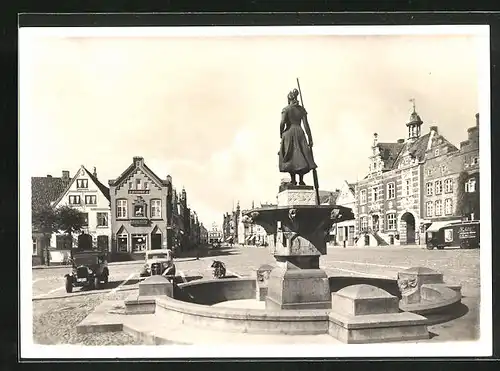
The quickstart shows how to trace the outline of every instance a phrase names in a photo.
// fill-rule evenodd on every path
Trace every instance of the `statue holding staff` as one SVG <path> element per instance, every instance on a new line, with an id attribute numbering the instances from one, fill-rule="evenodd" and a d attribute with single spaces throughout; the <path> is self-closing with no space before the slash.
<path id="1" fill-rule="evenodd" d="M 279 153 L 279 170 L 290 174 L 291 180 L 291 184 L 296 185 L 297 183 L 296 176 L 299 175 L 299 185 L 305 185 L 303 178 L 305 174 L 317 168 L 312 152 L 312 148 L 313 144 L 311 132 L 307 118 L 307 113 L 304 107 L 300 105 L 298 100 L 299 92 L 297 89 L 293 89 L 288 95 L 288 104 L 282 111 L 282 115 L 280 127 L 280 133 L 281 143 Z M 304 126 L 304 131 L 301 126 L 302 122 Z"/>

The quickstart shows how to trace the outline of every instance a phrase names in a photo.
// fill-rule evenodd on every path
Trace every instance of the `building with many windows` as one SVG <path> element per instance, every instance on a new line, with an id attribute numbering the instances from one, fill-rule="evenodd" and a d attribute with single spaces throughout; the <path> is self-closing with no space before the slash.
<path id="1" fill-rule="evenodd" d="M 98 249 L 106 252 L 110 251 L 111 232 L 110 215 L 110 200 L 109 189 L 98 180 L 95 166 L 92 174 L 82 165 L 68 184 L 66 188 L 52 204 L 54 208 L 65 206 L 69 206 L 78 210 L 83 213 L 84 218 L 83 233 L 70 239 L 70 238 L 63 230 L 59 233 L 54 233 L 51 238 L 51 246 L 55 246 L 58 252 L 68 251 L 72 248 L 78 247 L 84 249 Z"/>
<path id="2" fill-rule="evenodd" d="M 476 127 L 469 129 L 469 139 L 461 143 L 460 150 L 448 141 L 439 131 L 437 126 L 431 126 L 428 133 L 423 134 L 421 129 L 423 122 L 414 107 L 407 124 L 408 136 L 395 142 L 385 143 L 379 142 L 378 135 L 374 134 L 368 175 L 356 184 L 356 207 L 357 219 L 356 223 L 357 245 L 400 245 L 425 243 L 420 236 L 433 221 L 456 219 L 457 176 L 465 170 L 470 176 L 467 184 L 478 182 L 478 115 Z"/>
<path id="3" fill-rule="evenodd" d="M 478 189 L 479 179 L 479 114 L 476 114 L 476 125 L 468 129 L 468 139 L 460 143 L 459 149 L 449 143 L 436 132 L 433 139 L 435 143 L 432 151 L 428 154 L 428 158 L 424 165 L 424 177 L 425 181 L 423 202 L 425 217 L 424 224 L 428 227 L 431 223 L 435 223 L 433 229 L 452 221 L 459 221 L 463 219 L 479 219 L 479 193 Z M 466 195 L 464 202 L 471 204 L 466 210 L 461 210 L 458 200 L 461 193 Z M 460 174 L 464 175 L 462 180 Z"/>
<path id="4" fill-rule="evenodd" d="M 223 241 L 223 231 L 218 227 L 216 223 L 213 223 L 211 228 L 208 232 L 208 243 L 211 244 L 218 243 L 222 243 Z"/>
<path id="5" fill-rule="evenodd" d="M 173 186 L 172 177 L 167 175 L 165 179 L 159 178 L 145 163 L 143 157 L 134 157 L 132 163 L 118 178 L 109 181 L 111 205 L 111 218 L 112 252 L 116 259 L 135 258 L 142 259 L 144 250 L 168 248 L 180 251 L 190 248 L 197 238 L 191 237 L 191 228 L 193 224 L 192 214 L 187 205 L 187 195 L 184 189 L 179 195 Z"/>
<path id="6" fill-rule="evenodd" d="M 417 113 L 414 105 L 407 124 L 407 138 L 398 140 L 394 142 L 380 142 L 375 132 L 371 152 L 368 176 L 358 182 L 355 190 L 357 203 L 356 212 L 358 218 L 356 224 L 357 246 L 374 245 L 397 245 L 416 244 L 420 243 L 420 228 L 422 216 L 422 196 L 423 172 L 422 167 L 428 153 L 433 150 L 434 142 L 435 126 L 428 133 L 422 134 L 422 129 L 423 122 Z"/>

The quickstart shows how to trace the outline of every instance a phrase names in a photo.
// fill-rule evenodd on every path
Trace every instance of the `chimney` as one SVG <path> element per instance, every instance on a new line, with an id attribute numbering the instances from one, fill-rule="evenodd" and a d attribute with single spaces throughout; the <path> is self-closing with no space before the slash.
<path id="1" fill-rule="evenodd" d="M 476 119 L 476 126 L 479 127 L 479 113 L 476 113 L 475 117 Z"/>
<path id="2" fill-rule="evenodd" d="M 405 142 L 405 140 L 403 139 L 399 139 L 398 138 L 397 143 L 401 144 Z"/>
<path id="3" fill-rule="evenodd" d="M 94 165 L 93 170 L 93 175 L 96 179 L 97 177 L 97 175 L 96 168 Z"/>
<path id="4" fill-rule="evenodd" d="M 375 133 L 373 135 L 374 137 L 373 144 L 374 148 L 378 143 L 378 135 L 379 134 Z"/>
<path id="5" fill-rule="evenodd" d="M 45 176 L 48 178 L 52 178 L 52 175 L 48 174 Z"/>
<path id="6" fill-rule="evenodd" d="M 431 132 L 434 131 L 436 135 L 437 133 L 438 135 L 438 126 L 430 126 L 430 130 Z"/>
<path id="7" fill-rule="evenodd" d="M 168 184 L 172 184 L 172 179 L 171 175 L 167 175 L 166 178 L 166 180 Z"/>
<path id="8" fill-rule="evenodd" d="M 70 175 L 69 171 L 65 170 L 63 170 L 62 173 L 62 179 L 66 181 L 69 180 L 70 176 Z"/>
<path id="9" fill-rule="evenodd" d="M 134 156 L 133 159 L 133 161 L 136 166 L 143 165 L 144 163 L 144 158 L 139 156 Z"/>

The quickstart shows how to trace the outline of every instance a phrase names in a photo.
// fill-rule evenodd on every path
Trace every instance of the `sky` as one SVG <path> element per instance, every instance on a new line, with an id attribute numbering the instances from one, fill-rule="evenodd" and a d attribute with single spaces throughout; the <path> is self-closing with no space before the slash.
<path id="1" fill-rule="evenodd" d="M 69 37 L 40 35 L 20 38 L 20 124 L 26 134 L 21 137 L 21 151 L 28 150 L 30 176 L 61 175 L 62 170 L 69 170 L 72 177 L 82 164 L 90 170 L 95 166 L 101 183 L 116 178 L 130 165 L 134 156 L 142 156 L 149 167 L 164 180 L 169 173 L 178 191 L 185 187 L 189 204 L 207 227 L 222 223 L 222 216 L 239 201 L 242 208 L 249 208 L 252 202 L 275 202 L 280 180 L 288 176 L 278 171 L 279 128 L 281 111 L 287 103 L 286 96 L 299 79 L 314 141 L 314 155 L 317 163 L 320 188 L 326 190 L 339 189 L 344 181 L 354 182 L 366 175 L 374 132 L 379 133 L 379 142 L 392 142 L 407 136 L 406 124 L 411 108 L 410 97 L 415 99 L 417 111 L 424 122 L 423 133 L 435 124 L 444 136 L 457 146 L 467 137 L 466 129 L 474 124 L 479 105 L 478 90 L 478 72 L 482 62 L 478 53 L 479 37 L 468 35 L 419 35 L 369 36 L 315 35 L 308 36 L 104 37 Z M 312 185 L 312 174 L 305 176 L 305 182 Z"/>

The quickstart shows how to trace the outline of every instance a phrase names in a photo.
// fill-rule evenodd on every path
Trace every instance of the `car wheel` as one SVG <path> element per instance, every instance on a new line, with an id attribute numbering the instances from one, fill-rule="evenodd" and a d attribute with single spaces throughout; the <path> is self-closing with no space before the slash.
<path id="1" fill-rule="evenodd" d="M 94 277 L 93 285 L 96 290 L 100 289 L 101 287 L 100 277 L 96 276 L 97 277 Z"/>
<path id="2" fill-rule="evenodd" d="M 429 244 L 426 248 L 429 250 L 433 250 L 434 248 L 434 246 L 430 245 Z"/>
<path id="3" fill-rule="evenodd" d="M 104 284 L 107 284 L 109 280 L 109 277 L 107 273 L 103 276 L 103 280 Z"/>
<path id="4" fill-rule="evenodd" d="M 71 277 L 67 276 L 65 282 L 65 288 L 67 293 L 72 293 L 73 287 L 73 285 Z"/>

